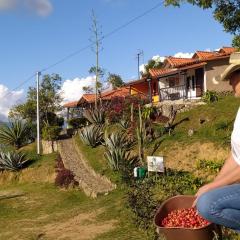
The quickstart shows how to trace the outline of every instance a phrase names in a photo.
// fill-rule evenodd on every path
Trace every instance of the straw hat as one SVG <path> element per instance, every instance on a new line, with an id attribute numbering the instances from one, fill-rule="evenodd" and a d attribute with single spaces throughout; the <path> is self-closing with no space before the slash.
<path id="1" fill-rule="evenodd" d="M 230 65 L 226 68 L 221 77 L 222 80 L 225 81 L 229 80 L 230 75 L 234 72 L 238 70 L 240 70 L 240 52 L 235 52 L 230 55 L 230 59 L 229 61 Z"/>

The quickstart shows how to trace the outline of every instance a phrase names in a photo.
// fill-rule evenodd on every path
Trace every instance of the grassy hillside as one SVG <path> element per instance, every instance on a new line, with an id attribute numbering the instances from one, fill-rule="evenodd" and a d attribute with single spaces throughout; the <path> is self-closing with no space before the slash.
<path id="1" fill-rule="evenodd" d="M 104 157 L 104 147 L 100 146 L 92 149 L 81 142 L 78 136 L 74 138 L 89 164 L 97 172 L 105 175 L 118 184 L 118 189 L 106 196 L 101 196 L 96 199 L 90 199 L 84 195 L 80 189 L 60 189 L 54 185 L 55 173 L 55 165 L 56 153 L 39 157 L 35 156 L 35 145 L 29 145 L 23 149 L 33 161 L 28 168 L 17 173 L 5 172 L 0 173 L 0 226 L 1 230 L 0 240 L 11 239 L 26 240 L 41 239 L 45 240 L 58 239 L 96 239 L 100 240 L 125 239 L 149 239 L 143 231 L 137 229 L 133 221 L 133 214 L 127 203 L 127 194 L 128 188 L 122 183 L 120 174 L 112 171 Z M 176 176 L 169 176 L 167 183 L 159 179 L 144 189 L 144 184 L 139 183 L 140 190 L 144 190 L 142 195 L 151 188 L 154 193 L 154 204 L 158 205 L 167 194 L 175 194 L 179 191 L 193 194 L 202 180 L 209 181 L 217 174 L 229 151 L 229 141 L 234 119 L 240 103 L 239 99 L 229 96 L 214 103 L 197 107 L 187 112 L 178 114 L 175 123 L 175 127 L 171 136 L 165 135 L 146 145 L 145 155 L 164 155 L 166 166 L 176 172 Z M 138 204 L 142 205 L 144 213 L 148 213 L 148 206 L 152 203 L 150 198 L 143 202 L 133 199 Z M 13 198 L 1 197 L 18 192 L 21 196 Z M 229 237 L 223 240 L 239 239 L 235 234 L 231 233 Z M 154 129 L 162 129 L 162 124 L 155 124 Z M 108 131 L 115 131 L 117 126 L 109 126 Z M 193 131 L 193 136 L 188 135 L 189 130 Z M 181 174 L 182 170 L 187 171 L 185 175 Z M 88 236 L 88 238 L 81 238 L 81 236 Z M 137 148 L 133 150 L 137 153 Z"/>

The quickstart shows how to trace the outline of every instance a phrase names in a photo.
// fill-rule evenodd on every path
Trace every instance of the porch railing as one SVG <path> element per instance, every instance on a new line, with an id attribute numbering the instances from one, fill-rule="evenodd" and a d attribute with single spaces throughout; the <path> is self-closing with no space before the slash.
<path id="1" fill-rule="evenodd" d="M 173 100 L 186 99 L 187 97 L 186 85 L 179 85 L 179 86 L 163 88 L 160 89 L 160 101 L 169 100 Z"/>

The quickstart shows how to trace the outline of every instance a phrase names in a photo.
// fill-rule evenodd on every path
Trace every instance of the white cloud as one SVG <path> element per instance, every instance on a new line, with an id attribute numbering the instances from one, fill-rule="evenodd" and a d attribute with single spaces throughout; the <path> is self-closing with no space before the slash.
<path id="1" fill-rule="evenodd" d="M 145 69 L 146 64 L 142 64 L 139 66 L 139 70 L 142 74 L 146 74 L 146 67 Z"/>
<path id="2" fill-rule="evenodd" d="M 37 14 L 37 15 L 42 16 L 47 16 L 52 12 L 53 8 L 51 2 L 48 0 L 24 0 L 25 4 L 29 9 Z"/>
<path id="3" fill-rule="evenodd" d="M 209 48 L 208 48 L 203 51 L 210 52 L 211 52 L 211 49 Z"/>
<path id="4" fill-rule="evenodd" d="M 36 14 L 40 16 L 46 16 L 48 15 L 52 12 L 53 8 L 52 4 L 51 4 L 50 0 L 0 0 L 0 11 L 4 11 L 11 10 L 19 8 L 23 8 L 27 9 Z"/>
<path id="5" fill-rule="evenodd" d="M 164 62 L 165 58 L 166 57 L 161 57 L 160 55 L 156 55 L 152 57 L 152 61 L 153 59 L 156 63 L 163 62 Z M 139 66 L 139 70 L 142 74 L 146 74 L 146 68 L 144 67 L 148 64 L 143 64 Z"/>
<path id="6" fill-rule="evenodd" d="M 10 108 L 17 104 L 21 103 L 24 99 L 24 94 L 23 90 L 16 91 L 12 91 L 10 90 L 5 86 L 1 84 L 0 85 L 0 121 L 6 121 L 7 119 Z"/>
<path id="7" fill-rule="evenodd" d="M 17 0 L 0 0 L 0 10 L 7 10 L 15 8 L 17 5 Z"/>
<path id="8" fill-rule="evenodd" d="M 68 80 L 70 79 L 64 81 L 61 89 L 63 100 L 63 104 L 67 102 L 73 101 L 77 101 L 83 94 L 84 93 L 82 89 L 85 86 L 89 86 L 94 87 L 95 85 L 95 76 L 89 76 L 85 78 L 76 78 L 72 80 Z"/>
<path id="9" fill-rule="evenodd" d="M 156 55 L 151 58 L 157 62 L 164 62 L 165 58 L 166 57 L 161 57 L 160 55 Z"/>
<path id="10" fill-rule="evenodd" d="M 195 54 L 193 53 L 187 53 L 179 52 L 175 54 L 174 57 L 183 58 L 193 58 L 191 57 Z"/>

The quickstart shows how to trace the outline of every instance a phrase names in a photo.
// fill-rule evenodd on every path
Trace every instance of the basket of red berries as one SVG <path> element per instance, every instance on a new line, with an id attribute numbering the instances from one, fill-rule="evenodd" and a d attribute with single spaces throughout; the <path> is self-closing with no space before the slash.
<path id="1" fill-rule="evenodd" d="M 180 195 L 171 198 L 164 202 L 160 207 L 156 213 L 154 220 L 154 222 L 158 229 L 159 233 L 164 235 L 167 240 L 213 240 L 216 234 L 221 238 L 221 232 L 220 227 L 214 224 L 209 222 L 200 216 L 195 208 L 191 208 L 195 198 L 194 196 Z"/>

